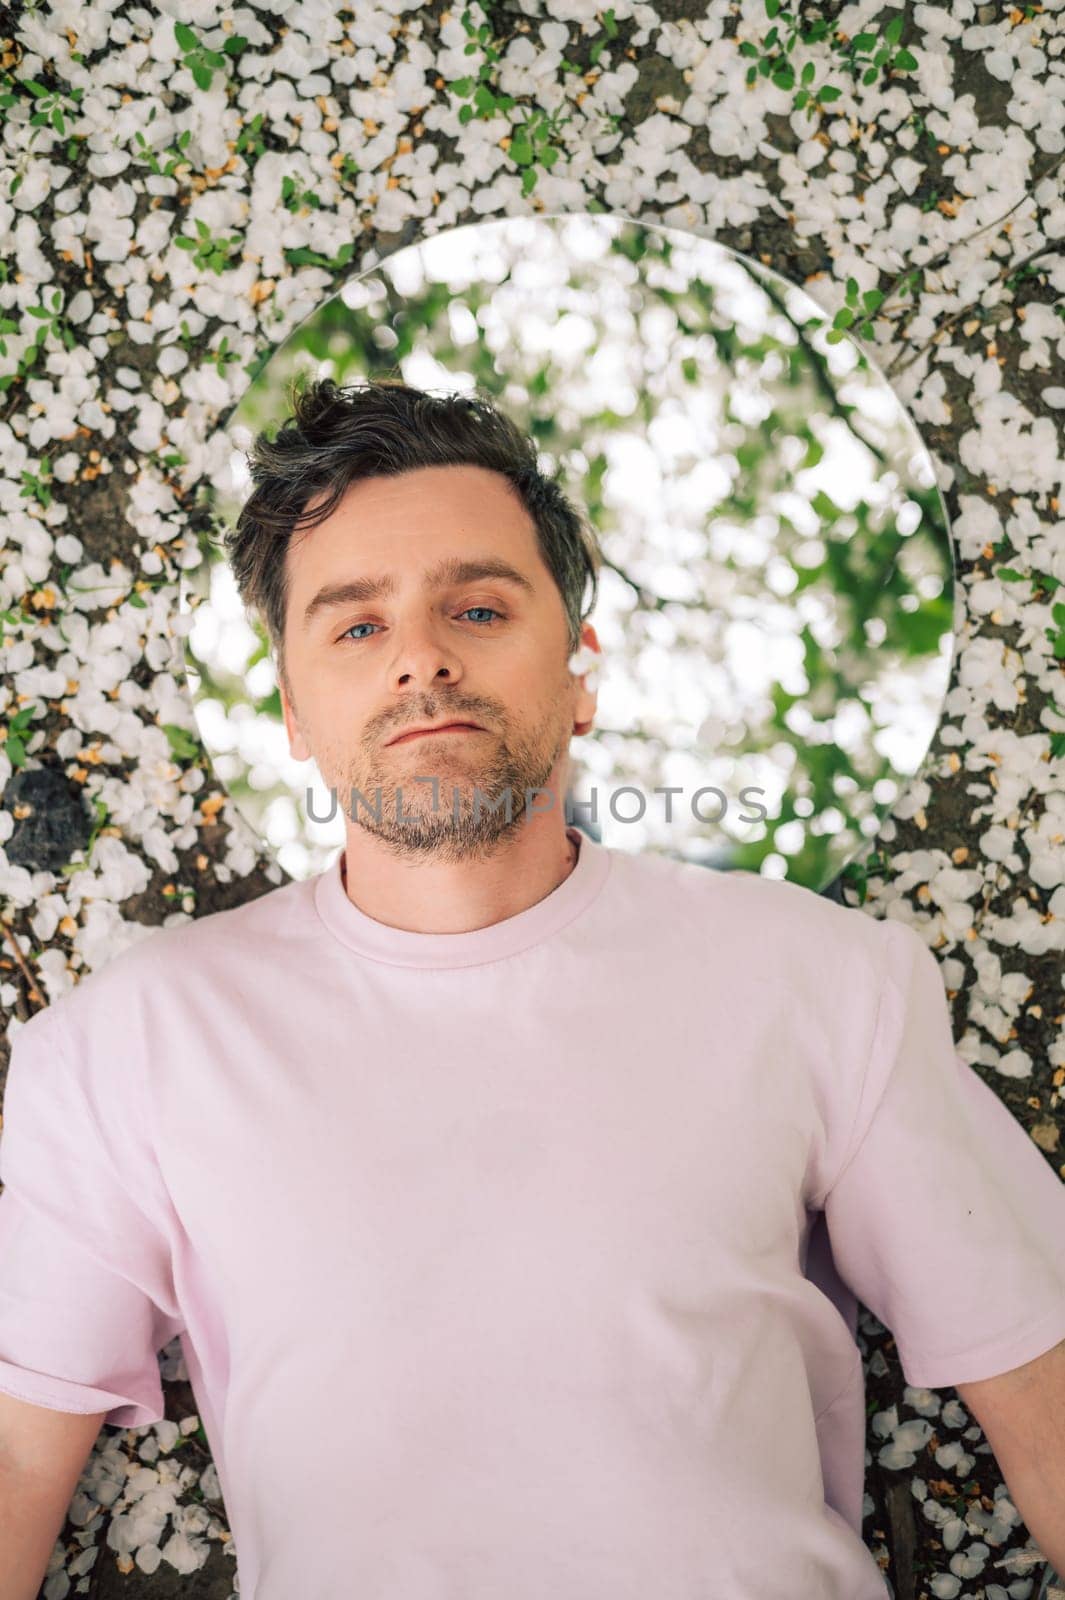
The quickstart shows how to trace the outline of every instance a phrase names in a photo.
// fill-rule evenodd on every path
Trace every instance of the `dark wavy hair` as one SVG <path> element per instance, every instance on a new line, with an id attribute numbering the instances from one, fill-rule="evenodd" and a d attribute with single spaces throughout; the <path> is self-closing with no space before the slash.
<path id="1" fill-rule="evenodd" d="M 310 381 L 301 373 L 289 387 L 292 412 L 271 440 L 263 430 L 254 440 L 247 456 L 253 488 L 223 543 L 244 607 L 260 617 L 276 653 L 279 675 L 288 692 L 283 643 L 288 594 L 285 554 L 294 533 L 312 528 L 332 512 L 350 484 L 369 477 L 395 475 L 422 467 L 464 463 L 496 471 L 510 482 L 535 525 L 540 549 L 560 592 L 567 617 L 571 653 L 580 647 L 580 626 L 595 604 L 602 553 L 593 527 L 567 497 L 557 481 L 540 470 L 535 442 L 483 394 L 434 395 L 391 377 L 340 388 L 331 378 Z M 309 514 L 305 507 L 322 492 L 328 497 Z M 592 585 L 587 607 L 583 601 L 587 584 Z"/>

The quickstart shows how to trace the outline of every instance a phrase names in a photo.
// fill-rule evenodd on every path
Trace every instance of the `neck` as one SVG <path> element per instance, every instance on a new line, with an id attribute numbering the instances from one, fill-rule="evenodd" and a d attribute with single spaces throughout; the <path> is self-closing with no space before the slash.
<path id="1" fill-rule="evenodd" d="M 459 862 L 424 859 L 396 859 L 388 847 L 364 829 L 350 827 L 341 862 L 341 874 L 346 896 L 361 912 L 390 927 L 429 934 L 472 931 L 512 917 L 546 897 L 565 881 L 578 863 L 581 846 L 564 831 L 560 822 L 545 812 L 543 822 L 553 822 L 552 832 L 534 822 L 522 828 L 490 857 Z"/>

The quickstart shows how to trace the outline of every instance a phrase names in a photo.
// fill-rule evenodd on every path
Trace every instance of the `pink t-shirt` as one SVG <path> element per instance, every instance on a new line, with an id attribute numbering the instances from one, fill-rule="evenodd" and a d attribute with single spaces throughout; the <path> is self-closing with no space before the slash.
<path id="1" fill-rule="evenodd" d="M 885 1581 L 860 1535 L 866 1415 L 852 1291 L 894 1332 L 907 1382 L 945 1388 L 1024 1364 L 1065 1336 L 1065 1199 L 1059 1178 L 994 1093 L 956 1053 L 938 963 L 917 933 L 790 884 L 607 847 L 571 830 L 581 854 L 568 879 L 526 911 L 471 933 L 421 934 L 379 924 L 346 899 L 339 864 L 240 907 L 147 935 L 14 1033 L 0 1159 L 0 1389 L 42 1405 L 141 1426 L 163 1416 L 158 1353 L 177 1333 L 218 1471 L 236 1546 L 242 1600 L 648 1600 L 884 1600 Z"/>

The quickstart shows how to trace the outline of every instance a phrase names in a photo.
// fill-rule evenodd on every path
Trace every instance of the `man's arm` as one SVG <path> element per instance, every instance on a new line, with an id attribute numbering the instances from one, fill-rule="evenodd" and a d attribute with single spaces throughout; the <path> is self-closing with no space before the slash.
<path id="1" fill-rule="evenodd" d="M 37 1600 L 51 1554 L 63 1526 L 81 1474 L 107 1413 L 75 1414 L 34 1405 L 0 1392 L 0 1600 Z"/>
<path id="2" fill-rule="evenodd" d="M 958 1395 L 980 1424 L 991 1447 L 1013 1501 L 1047 1561 L 1059 1573 L 1065 1574 L 1065 1340 L 1032 1361 L 989 1379 L 956 1385 Z"/>

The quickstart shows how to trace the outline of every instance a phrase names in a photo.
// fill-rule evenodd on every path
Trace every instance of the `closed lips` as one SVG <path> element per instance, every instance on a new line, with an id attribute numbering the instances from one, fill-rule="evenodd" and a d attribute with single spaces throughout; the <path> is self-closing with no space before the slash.
<path id="1" fill-rule="evenodd" d="M 471 731 L 483 731 L 477 725 L 466 722 L 454 722 L 433 727 L 414 729 L 410 729 L 388 742 L 392 744 L 416 737 L 462 730 Z"/>

